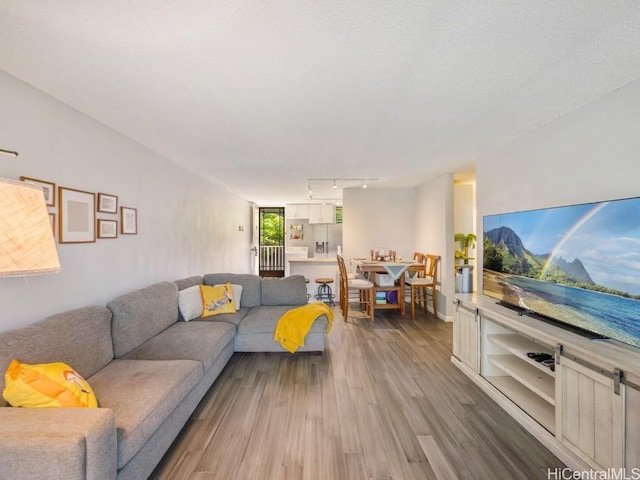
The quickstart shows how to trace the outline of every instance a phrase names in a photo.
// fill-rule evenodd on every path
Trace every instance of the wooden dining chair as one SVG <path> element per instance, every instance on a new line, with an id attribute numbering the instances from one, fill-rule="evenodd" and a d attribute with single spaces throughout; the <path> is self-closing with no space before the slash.
<path id="1" fill-rule="evenodd" d="M 350 303 L 356 302 L 362 305 L 370 319 L 373 320 L 374 311 L 373 307 L 374 293 L 374 284 L 368 280 L 361 278 L 350 278 L 348 273 L 346 267 L 343 257 L 338 254 L 337 261 L 339 269 L 340 285 L 340 295 L 339 302 L 343 316 L 344 321 L 347 321 Z"/>
<path id="2" fill-rule="evenodd" d="M 420 303 L 426 314 L 427 310 L 428 297 L 431 296 L 434 317 L 437 317 L 437 293 L 436 289 L 438 264 L 440 260 L 440 256 L 428 254 L 418 254 L 417 259 L 414 253 L 414 261 L 421 263 L 424 267 L 417 272 L 417 274 L 412 277 L 405 278 L 405 285 L 410 289 L 411 319 L 415 321 L 415 311 L 416 303 Z"/>

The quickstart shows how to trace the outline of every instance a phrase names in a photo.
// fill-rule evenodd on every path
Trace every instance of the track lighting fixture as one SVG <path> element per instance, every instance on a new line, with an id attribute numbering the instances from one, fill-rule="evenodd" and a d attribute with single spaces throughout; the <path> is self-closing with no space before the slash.
<path id="1" fill-rule="evenodd" d="M 310 179 L 307 179 L 307 190 L 312 193 L 311 190 L 311 183 L 331 182 L 333 190 L 338 189 L 339 186 L 338 183 L 339 182 L 347 187 L 352 187 L 354 186 L 352 182 L 360 182 L 362 187 L 363 188 L 367 188 L 367 182 L 373 181 L 377 181 L 377 178 L 314 178 Z"/>
<path id="2" fill-rule="evenodd" d="M 18 156 L 18 152 L 17 151 L 13 151 L 2 149 L 0 149 L 0 154 L 17 157 Z"/>

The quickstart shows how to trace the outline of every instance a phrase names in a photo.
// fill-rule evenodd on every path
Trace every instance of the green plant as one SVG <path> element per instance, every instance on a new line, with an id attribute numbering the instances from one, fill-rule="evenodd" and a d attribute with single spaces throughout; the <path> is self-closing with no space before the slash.
<path id="1" fill-rule="evenodd" d="M 474 258 L 469 256 L 469 249 L 475 247 L 475 243 L 477 238 L 475 234 L 471 233 L 455 233 L 454 239 L 460 248 L 455 251 L 455 258 L 463 260 L 463 264 L 467 264 Z"/>

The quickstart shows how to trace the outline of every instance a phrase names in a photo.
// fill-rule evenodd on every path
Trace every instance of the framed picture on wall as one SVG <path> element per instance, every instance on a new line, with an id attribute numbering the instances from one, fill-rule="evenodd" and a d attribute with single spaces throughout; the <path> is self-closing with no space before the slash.
<path id="1" fill-rule="evenodd" d="M 97 219 L 98 234 L 98 238 L 117 238 L 117 220 L 113 220 Z"/>
<path id="2" fill-rule="evenodd" d="M 95 194 L 90 192 L 83 191 L 64 187 L 59 187 L 58 191 L 59 205 L 59 243 L 88 243 L 96 241 L 95 200 Z"/>
<path id="3" fill-rule="evenodd" d="M 123 206 L 120 210 L 121 214 L 121 234 L 137 234 L 137 209 Z"/>
<path id="4" fill-rule="evenodd" d="M 42 188 L 44 193 L 46 204 L 51 207 L 55 206 L 55 193 L 56 187 L 55 183 L 53 183 L 42 180 L 21 176 L 20 180 L 28 184 L 34 185 Z"/>
<path id="5" fill-rule="evenodd" d="M 98 204 L 97 211 L 104 213 L 111 213 L 116 214 L 117 212 L 118 197 L 116 196 L 103 193 L 98 193 Z"/>

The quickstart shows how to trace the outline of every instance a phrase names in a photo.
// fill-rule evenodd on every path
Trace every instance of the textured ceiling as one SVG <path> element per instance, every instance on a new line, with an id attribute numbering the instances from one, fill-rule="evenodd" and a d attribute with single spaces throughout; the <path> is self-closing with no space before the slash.
<path id="1" fill-rule="evenodd" d="M 170 159 L 197 172 L 211 172 L 211 181 L 223 181 L 242 196 L 263 206 L 306 201 L 307 178 L 377 178 L 370 188 L 412 187 L 445 173 L 469 172 L 477 156 L 640 77 L 640 2 L 605 0 L 470 1 L 454 0 L 385 1 L 303 0 L 288 1 L 140 0 L 82 1 L 2 0 L 0 7 L 0 68 Z M 312 187 L 315 197 L 336 197 L 330 181 Z M 353 186 L 359 182 L 339 182 L 339 186 Z"/>

